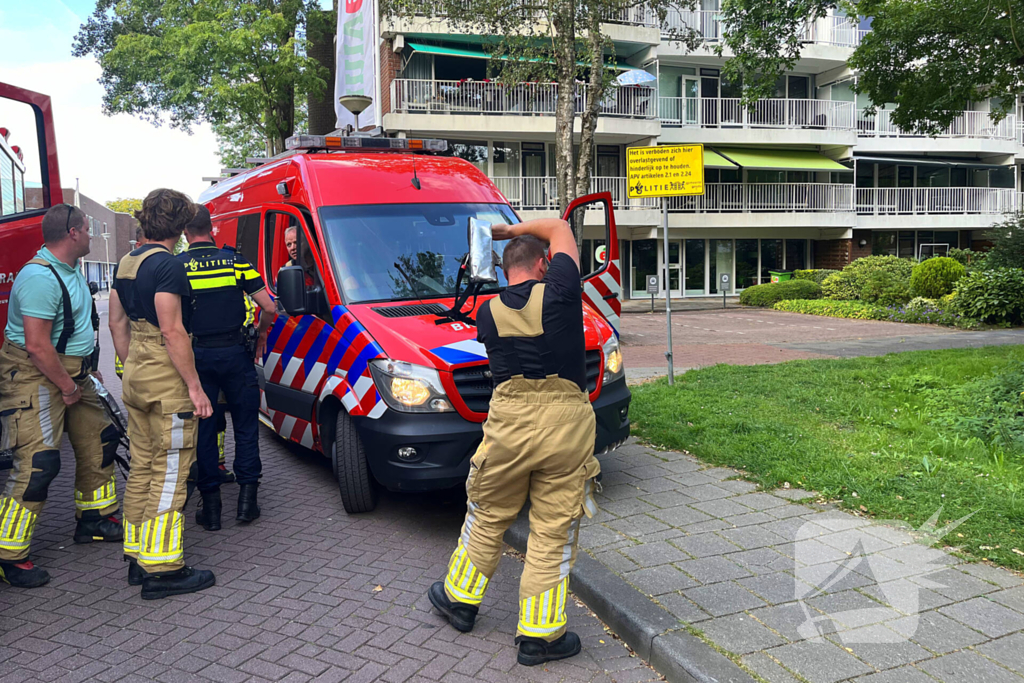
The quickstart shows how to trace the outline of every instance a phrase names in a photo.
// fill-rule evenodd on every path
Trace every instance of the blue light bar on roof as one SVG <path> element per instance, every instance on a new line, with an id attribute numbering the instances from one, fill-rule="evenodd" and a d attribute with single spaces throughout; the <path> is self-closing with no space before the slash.
<path id="1" fill-rule="evenodd" d="M 287 139 L 285 145 L 287 150 L 365 150 L 394 151 L 419 151 L 442 152 L 447 151 L 447 141 L 437 139 L 423 139 L 389 138 L 358 136 L 330 136 L 301 134 L 292 136 Z"/>

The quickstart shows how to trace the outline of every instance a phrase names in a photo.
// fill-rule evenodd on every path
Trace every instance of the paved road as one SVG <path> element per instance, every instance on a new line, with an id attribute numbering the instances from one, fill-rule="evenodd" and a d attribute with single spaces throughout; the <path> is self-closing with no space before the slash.
<path id="1" fill-rule="evenodd" d="M 260 491 L 262 517 L 245 527 L 226 514 L 222 532 L 204 532 L 194 524 L 195 501 L 186 509 L 186 561 L 216 571 L 217 586 L 199 594 L 146 602 L 128 585 L 119 547 L 111 544 L 73 545 L 73 459 L 65 441 L 62 468 L 36 529 L 32 558 L 54 576 L 49 586 L 27 592 L 0 583 L 0 681 L 216 681 L 220 683 L 292 681 L 617 681 L 624 683 L 659 679 L 658 675 L 611 636 L 597 619 L 578 603 L 569 605 L 570 624 L 583 638 L 584 652 L 574 659 L 531 670 L 516 664 L 513 644 L 521 563 L 515 557 L 504 557 L 473 633 L 460 635 L 432 610 L 424 591 L 443 575 L 464 515 L 465 496 L 459 490 L 435 495 L 385 495 L 375 512 L 354 517 L 344 514 L 328 463 L 318 455 L 283 443 L 262 426 L 261 445 L 265 475 Z M 120 395 L 107 340 L 103 353 L 108 388 Z M 225 513 L 232 509 L 237 486 L 226 486 Z"/>
<path id="2" fill-rule="evenodd" d="M 864 356 L 914 350 L 958 348 L 1024 343 L 1024 329 L 969 332 L 936 326 L 828 318 L 762 309 L 737 308 L 690 310 L 673 313 L 673 351 L 675 372 L 722 363 L 746 365 L 783 362 L 798 359 Z M 623 316 L 621 337 L 628 378 L 633 382 L 667 374 L 665 351 L 667 337 L 664 312 L 653 314 L 631 314 Z"/>

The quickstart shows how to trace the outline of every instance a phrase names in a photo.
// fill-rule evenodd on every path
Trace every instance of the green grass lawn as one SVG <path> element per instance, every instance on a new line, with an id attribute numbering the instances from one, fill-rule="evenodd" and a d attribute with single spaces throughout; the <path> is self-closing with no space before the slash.
<path id="1" fill-rule="evenodd" d="M 765 488 L 790 485 L 813 490 L 854 510 L 864 509 L 876 518 L 905 520 L 918 528 L 943 505 L 939 526 L 978 510 L 976 514 L 942 541 L 969 554 L 1020 570 L 1024 568 L 1024 430 L 1024 345 L 915 352 L 841 360 L 811 360 L 759 366 L 716 366 L 679 375 L 673 388 L 664 379 L 634 388 L 631 412 L 634 435 L 656 445 L 688 451 L 708 462 L 740 468 Z"/>

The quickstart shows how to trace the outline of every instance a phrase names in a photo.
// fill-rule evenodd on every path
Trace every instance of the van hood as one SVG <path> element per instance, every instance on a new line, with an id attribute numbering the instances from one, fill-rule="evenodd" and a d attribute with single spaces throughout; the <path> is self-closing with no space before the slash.
<path id="1" fill-rule="evenodd" d="M 396 313 L 420 313 L 423 306 L 440 306 L 448 310 L 454 303 L 454 298 L 373 303 L 350 305 L 348 309 L 383 349 L 388 358 L 448 371 L 457 366 L 485 361 L 487 357 L 484 345 L 476 341 L 476 327 L 465 323 L 448 321 L 437 325 L 441 317 L 434 314 L 404 315 L 392 317 Z M 588 305 L 583 302 L 586 349 L 598 349 L 614 334 L 609 324 Z M 474 319 L 479 307 L 491 296 L 481 298 L 471 314 Z"/>

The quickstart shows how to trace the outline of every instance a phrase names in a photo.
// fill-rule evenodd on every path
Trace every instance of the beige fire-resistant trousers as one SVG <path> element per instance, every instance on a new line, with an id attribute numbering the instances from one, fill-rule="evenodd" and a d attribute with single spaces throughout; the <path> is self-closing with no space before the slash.
<path id="1" fill-rule="evenodd" d="M 553 376 L 540 380 L 528 380 L 519 375 L 499 385 L 493 395 L 482 441 L 472 459 L 467 483 L 468 509 L 459 543 L 450 560 L 444 587 L 450 600 L 479 606 L 500 558 L 503 535 L 530 497 L 530 533 L 525 565 L 520 584 L 520 615 L 517 634 L 554 641 L 565 632 L 568 576 L 576 556 L 580 521 L 584 514 L 591 517 L 597 510 L 593 497 L 600 466 L 593 454 L 595 439 L 595 417 L 588 396 L 573 382 Z"/>
<path id="2" fill-rule="evenodd" d="M 60 390 L 37 369 L 24 350 L 6 340 L 0 350 L 0 449 L 13 449 L 13 466 L 0 499 L 0 560 L 13 563 L 28 558 L 33 530 L 47 499 L 49 485 L 61 470 L 60 447 L 63 434 L 67 433 L 75 455 L 75 498 L 76 518 L 87 514 L 112 515 L 118 508 L 114 472 L 114 456 L 117 446 L 117 433 L 107 418 L 97 395 L 87 376 L 86 358 L 59 355 L 62 365 L 81 388 L 81 398 L 70 406 L 65 405 Z"/>
<path id="3" fill-rule="evenodd" d="M 129 353 L 125 362 L 123 401 L 127 410 L 131 458 L 131 467 L 124 497 L 124 554 L 137 560 L 139 565 L 146 573 L 163 573 L 184 568 L 182 529 L 183 519 L 182 511 L 186 500 L 186 481 L 196 456 L 196 434 L 198 421 L 184 381 L 173 365 L 158 328 L 144 321 L 132 321 Z"/>

